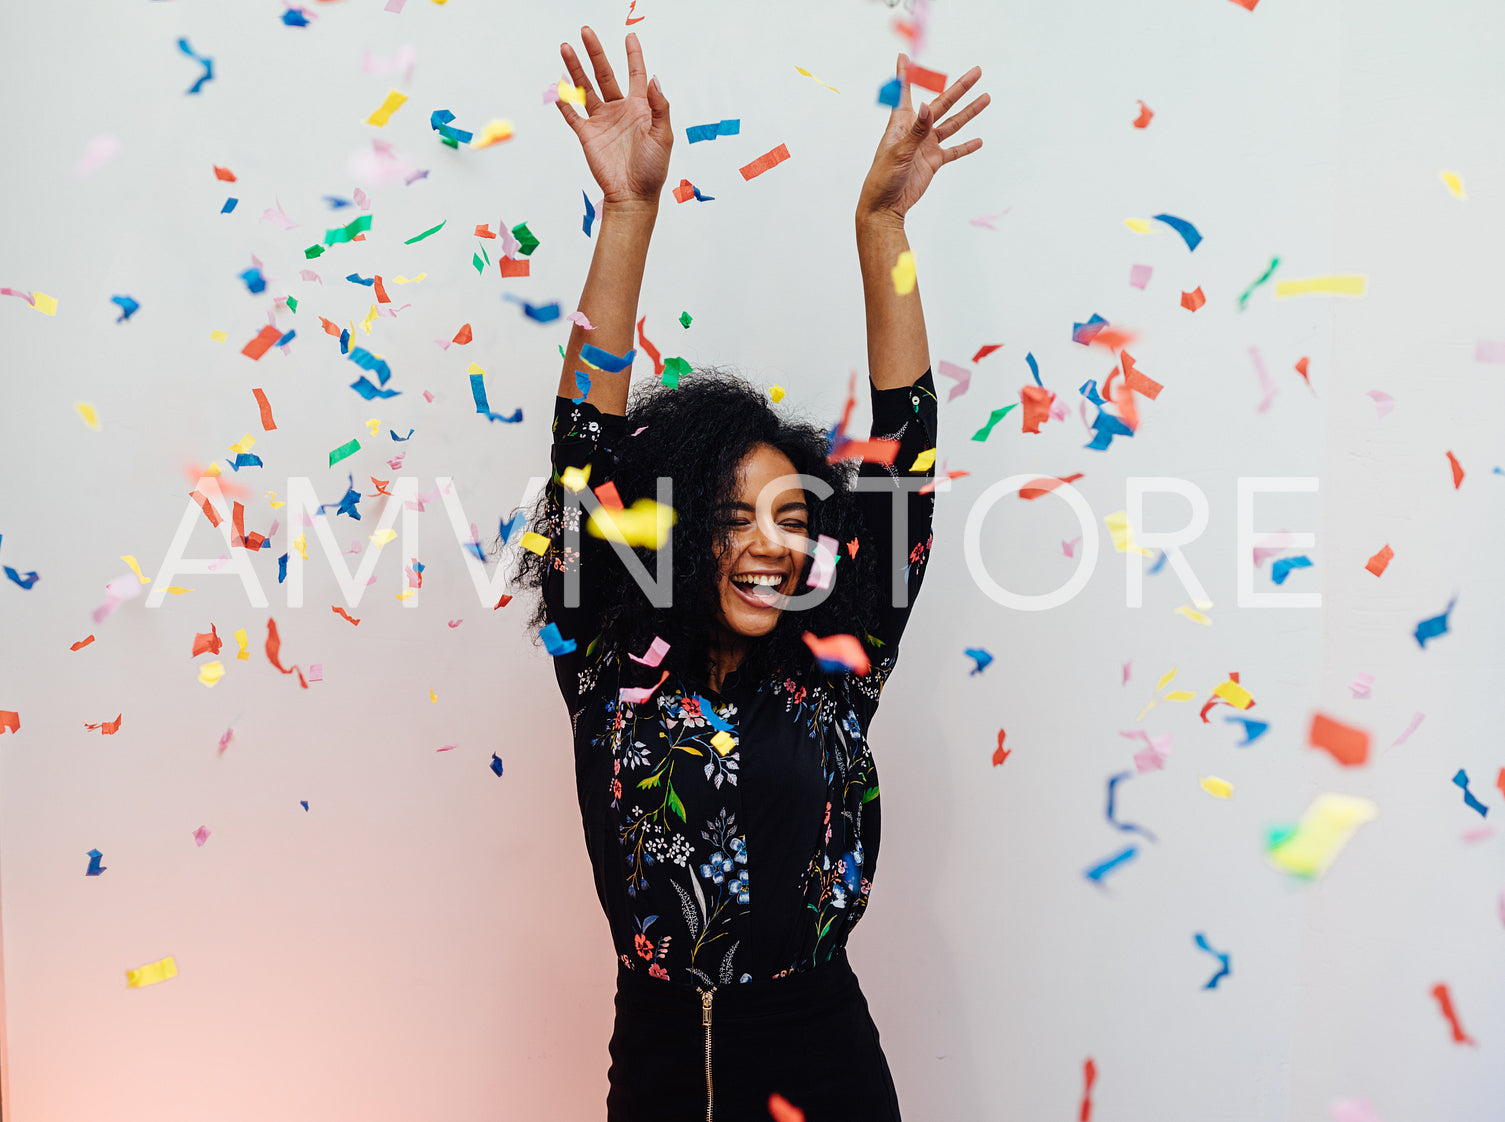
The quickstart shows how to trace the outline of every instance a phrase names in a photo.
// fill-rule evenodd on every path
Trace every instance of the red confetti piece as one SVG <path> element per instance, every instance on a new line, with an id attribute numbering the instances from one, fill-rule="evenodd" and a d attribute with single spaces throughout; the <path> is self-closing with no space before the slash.
<path id="1" fill-rule="evenodd" d="M 197 499 L 206 516 L 213 527 L 218 527 L 222 520 L 218 513 L 209 499 L 198 491 L 194 490 L 189 497 Z"/>
<path id="2" fill-rule="evenodd" d="M 899 442 L 894 440 L 871 439 L 858 441 L 854 440 L 838 444 L 837 448 L 828 456 L 828 463 L 837 463 L 843 460 L 860 457 L 865 462 L 890 466 L 895 462 L 899 447 Z"/>
<path id="3" fill-rule="evenodd" d="M 1135 367 L 1133 357 L 1126 352 L 1122 352 L 1124 378 L 1127 388 L 1152 400 L 1156 399 L 1163 388 L 1161 384 L 1146 376 Z"/>
<path id="4" fill-rule="evenodd" d="M 629 11 L 626 21 L 626 26 L 631 26 L 643 21 L 646 17 L 633 17 L 632 13 L 635 9 L 636 4 L 636 0 L 631 0 Z M 778 1120 L 776 1115 L 776 1122 L 782 1122 L 782 1120 Z"/>
<path id="5" fill-rule="evenodd" d="M 228 168 L 218 166 L 214 166 L 213 170 L 217 179 L 222 181 L 233 182 L 237 181 L 236 175 Z"/>
<path id="6" fill-rule="evenodd" d="M 1309 358 L 1304 356 L 1294 364 L 1294 367 L 1315 395 L 1315 391 L 1310 382 L 1308 366 L 1309 364 Z"/>
<path id="7" fill-rule="evenodd" d="M 624 506 L 614 482 L 608 481 L 593 489 L 595 495 L 602 506 L 617 510 L 623 510 Z"/>
<path id="8" fill-rule="evenodd" d="M 341 328 L 323 316 L 319 317 L 325 333 L 339 339 L 342 333 Z"/>
<path id="9" fill-rule="evenodd" d="M 782 162 L 789 159 L 790 155 L 785 144 L 780 145 L 739 169 L 740 173 L 745 181 L 757 177 Z"/>
<path id="10" fill-rule="evenodd" d="M 1255 8 L 1259 0 L 1232 0 L 1235 4 L 1252 12 Z"/>
<path id="11" fill-rule="evenodd" d="M 7 731 L 18 733 L 20 728 L 19 715 L 17 711 L 0 711 L 0 735 Z"/>
<path id="12" fill-rule="evenodd" d="M 495 239 L 498 235 L 491 231 L 488 223 L 475 226 L 474 234 L 477 238 Z"/>
<path id="13" fill-rule="evenodd" d="M 472 341 L 473 337 L 472 329 L 470 323 L 465 323 L 462 327 L 455 335 L 452 342 L 457 345 L 467 345 Z"/>
<path id="14" fill-rule="evenodd" d="M 1448 1022 L 1452 1033 L 1452 1038 L 1455 1043 L 1466 1044 L 1477 1046 L 1477 1043 L 1464 1032 L 1454 1009 L 1448 988 L 1443 982 L 1433 986 L 1431 993 L 1440 1005 L 1442 1014 Z"/>
<path id="15" fill-rule="evenodd" d="M 526 277 L 530 275 L 530 262 L 528 258 L 515 259 L 504 256 L 498 260 L 500 275 L 504 277 Z"/>
<path id="16" fill-rule="evenodd" d="M 85 723 L 85 727 L 90 730 L 99 729 L 103 735 L 112 735 L 116 733 L 121 726 L 122 716 L 118 714 L 114 721 L 108 721 L 96 724 Z"/>
<path id="17" fill-rule="evenodd" d="M 254 360 L 259 360 L 266 352 L 283 334 L 276 326 L 267 325 L 250 341 L 246 344 L 241 353 Z"/>
<path id="18" fill-rule="evenodd" d="M 1328 752 L 1340 763 L 1346 766 L 1355 766 L 1365 763 L 1368 756 L 1370 737 L 1366 731 L 1319 714 L 1314 714 L 1308 737 L 1309 745 L 1323 749 Z"/>
<path id="19" fill-rule="evenodd" d="M 859 676 L 867 674 L 871 668 L 869 659 L 859 640 L 849 634 L 838 634 L 820 638 L 807 630 L 801 637 L 817 659 L 840 663 Z"/>
<path id="20" fill-rule="evenodd" d="M 331 610 L 352 624 L 358 626 L 360 622 L 359 618 L 351 617 L 346 610 L 338 606 L 332 606 Z"/>
<path id="21" fill-rule="evenodd" d="M 244 505 L 238 501 L 233 504 L 232 523 L 232 547 L 238 546 L 253 551 L 258 551 L 266 540 L 264 536 L 256 532 L 246 535 L 244 531 Z"/>
<path id="22" fill-rule="evenodd" d="M 274 667 L 284 674 L 297 673 L 301 687 L 307 689 L 307 682 L 302 672 L 296 665 L 290 668 L 283 667 L 280 662 L 280 638 L 275 620 L 269 616 L 268 623 L 268 635 L 266 640 L 265 649 L 267 656 Z"/>
<path id="23" fill-rule="evenodd" d="M 940 93 L 944 92 L 947 86 L 946 77 L 943 73 L 938 72 L 910 63 L 907 68 L 905 76 L 909 84 Z"/>
<path id="24" fill-rule="evenodd" d="M 1446 455 L 1451 466 L 1455 490 L 1459 488 L 1464 477 L 1465 473 L 1460 463 L 1452 452 L 1448 451 Z"/>
<path id="25" fill-rule="evenodd" d="M 1193 312 L 1205 305 L 1205 297 L 1199 285 L 1197 288 L 1190 292 L 1182 292 L 1181 297 L 1181 306 Z"/>
<path id="26" fill-rule="evenodd" d="M 492 610 L 496 610 L 504 607 L 511 602 L 513 598 L 512 594 L 503 594 Z"/>
<path id="27" fill-rule="evenodd" d="M 664 367 L 660 351 L 644 335 L 644 324 L 646 320 L 646 315 L 637 322 L 637 333 L 640 348 L 653 360 L 655 375 L 662 375 Z"/>
<path id="28" fill-rule="evenodd" d="M 1502 767 L 1497 777 L 1496 784 L 1504 797 L 1505 795 L 1505 767 Z"/>
<path id="29" fill-rule="evenodd" d="M 1395 553 L 1387 543 L 1369 559 L 1365 566 L 1366 570 L 1378 577 L 1382 576 Z"/>
<path id="30" fill-rule="evenodd" d="M 995 344 L 991 345 L 985 345 L 980 348 L 972 358 L 971 360 L 974 364 L 979 361 L 984 357 L 1002 348 L 1003 344 Z"/>
<path id="31" fill-rule="evenodd" d="M 1154 115 L 1153 111 L 1141 100 L 1136 99 L 1141 111 L 1133 123 L 1133 127 L 1143 129 L 1147 127 Z"/>
<path id="32" fill-rule="evenodd" d="M 1079 1122 L 1089 1122 L 1092 1108 L 1091 1097 L 1092 1090 L 1096 1077 L 1096 1067 L 1092 1058 L 1088 1057 L 1084 1064 L 1084 1081 L 1085 1085 L 1079 1115 Z"/>
<path id="33" fill-rule="evenodd" d="M 217 634 L 216 624 L 211 623 L 211 633 L 195 633 L 191 657 L 195 657 L 202 653 L 207 652 L 218 654 L 222 650 L 223 640 Z"/>
<path id="34" fill-rule="evenodd" d="M 1075 473 L 1066 477 L 1043 477 L 1033 480 L 1018 491 L 1020 498 L 1026 500 L 1034 500 L 1048 493 L 1063 484 L 1071 483 L 1083 477 L 1083 473 Z"/>
<path id="35" fill-rule="evenodd" d="M 273 418 L 269 402 L 261 388 L 255 388 L 252 392 L 258 403 L 261 421 L 264 431 L 271 431 L 277 428 Z"/>
<path id="36" fill-rule="evenodd" d="M 964 470 L 947 470 L 943 474 L 931 480 L 919 489 L 918 494 L 929 494 L 935 491 L 938 483 L 943 479 L 950 480 L 968 476 L 971 472 Z"/>
<path id="37" fill-rule="evenodd" d="M 1022 405 L 1021 413 L 1022 421 L 1022 432 L 1027 433 L 1040 434 L 1039 426 L 1050 418 L 1050 406 L 1055 398 L 1055 394 L 1036 385 L 1026 384 L 1020 390 Z"/>
<path id="38" fill-rule="evenodd" d="M 854 537 L 847 542 L 846 545 L 848 556 L 855 559 L 860 545 L 859 539 Z"/>
<path id="39" fill-rule="evenodd" d="M 375 275 L 374 280 L 374 289 L 378 303 L 385 304 L 392 303 L 384 287 L 381 275 Z"/>
<path id="40" fill-rule="evenodd" d="M 992 763 L 995 767 L 1001 765 L 1011 753 L 1012 749 L 1006 749 L 1003 747 L 1006 734 L 1005 730 L 1000 729 L 997 738 L 997 746 L 992 756 Z"/>
<path id="41" fill-rule="evenodd" d="M 683 203 L 694 197 L 695 189 L 691 182 L 687 179 L 681 179 L 679 185 L 673 189 L 673 195 L 678 203 Z"/>
<path id="42" fill-rule="evenodd" d="M 805 1118 L 803 1111 L 793 1105 L 777 1093 L 772 1093 L 769 1098 L 768 1109 L 773 1122 L 804 1122 Z"/>
<path id="43" fill-rule="evenodd" d="M 85 639 L 74 643 L 70 646 L 70 650 L 75 652 L 91 644 L 95 641 L 95 636 L 92 634 Z"/>

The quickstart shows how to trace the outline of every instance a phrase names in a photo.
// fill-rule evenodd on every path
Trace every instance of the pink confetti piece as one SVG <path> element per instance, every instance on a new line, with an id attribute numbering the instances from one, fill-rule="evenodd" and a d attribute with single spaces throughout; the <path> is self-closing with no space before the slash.
<path id="1" fill-rule="evenodd" d="M 1151 277 L 1153 271 L 1152 266 L 1136 264 L 1131 266 L 1130 285 L 1141 290 L 1145 289 Z"/>
<path id="2" fill-rule="evenodd" d="M 391 13 L 400 14 L 403 10 L 407 0 L 387 0 L 384 10 Z"/>
<path id="3" fill-rule="evenodd" d="M 108 582 L 106 586 L 106 603 L 92 612 L 92 619 L 97 624 L 117 610 L 121 603 L 139 597 L 141 586 L 134 573 L 127 573 Z"/>
<path id="4" fill-rule="evenodd" d="M 448 339 L 437 339 L 433 341 L 443 350 L 447 351 L 452 344 L 452 340 Z"/>
<path id="5" fill-rule="evenodd" d="M 1152 737 L 1144 729 L 1120 730 L 1120 735 L 1132 739 L 1141 739 L 1146 746 L 1133 756 L 1137 772 L 1141 774 L 1147 771 L 1162 770 L 1171 750 L 1172 740 L 1170 733 Z"/>
<path id="6" fill-rule="evenodd" d="M 1395 747 L 1405 742 L 1417 729 L 1425 718 L 1425 714 L 1417 711 L 1414 715 L 1409 725 L 1392 744 L 1391 747 Z"/>
<path id="7" fill-rule="evenodd" d="M 1367 673 L 1359 672 L 1352 681 L 1346 684 L 1355 699 L 1368 699 L 1371 695 L 1371 689 L 1375 678 Z"/>
<path id="8" fill-rule="evenodd" d="M 947 398 L 948 402 L 966 393 L 970 386 L 972 371 L 966 368 L 942 359 L 938 364 L 937 371 L 942 376 L 953 380 L 954 384 L 951 388 Z"/>
<path id="9" fill-rule="evenodd" d="M 1128 684 L 1131 674 L 1132 660 L 1123 663 L 1122 668 L 1122 684 Z"/>
<path id="10" fill-rule="evenodd" d="M 1499 900 L 1499 913 L 1502 923 L 1505 924 L 1505 890 L 1502 890 Z"/>
<path id="11" fill-rule="evenodd" d="M 1374 402 L 1378 418 L 1383 418 L 1394 409 L 1394 400 L 1392 396 L 1382 391 L 1372 390 L 1365 393 Z"/>
<path id="12" fill-rule="evenodd" d="M 639 703 L 647 701 L 668 677 L 668 671 L 663 669 L 659 681 L 650 687 L 634 688 L 628 688 L 624 687 L 619 689 L 619 700 L 623 702 Z"/>
<path id="13" fill-rule="evenodd" d="M 1272 402 L 1278 388 L 1266 369 L 1263 359 L 1257 347 L 1249 346 L 1249 353 L 1252 360 L 1264 394 L 1264 398 L 1256 408 L 1256 412 L 1264 413 Z"/>
<path id="14" fill-rule="evenodd" d="M 416 62 L 416 48 L 411 45 L 404 45 L 398 49 L 394 55 L 389 58 L 378 57 L 368 50 L 363 54 L 362 69 L 365 73 L 380 74 L 402 72 L 404 85 L 411 85 L 412 72 Z"/>
<path id="15" fill-rule="evenodd" d="M 447 621 L 448 627 L 452 629 L 457 627 L 464 621 L 461 619 Z"/>
<path id="16" fill-rule="evenodd" d="M 275 209 L 269 208 L 264 211 L 261 217 L 261 221 L 271 221 L 284 231 L 297 228 L 299 224 L 293 222 L 286 214 L 280 203 L 280 199 L 273 199 L 276 203 Z"/>
<path id="17" fill-rule="evenodd" d="M 322 285 L 322 279 L 316 271 L 309 269 L 302 269 L 300 272 L 300 278 L 306 282 L 316 282 Z"/>
<path id="18" fill-rule="evenodd" d="M 1005 211 L 992 215 L 975 217 L 968 220 L 970 224 L 996 232 L 997 227 L 993 223 L 998 219 L 1007 214 L 1013 208 L 1009 207 Z"/>
<path id="19" fill-rule="evenodd" d="M 211 562 L 207 567 L 210 572 L 216 572 L 225 565 L 229 563 L 230 558 L 222 553 L 218 558 Z"/>
<path id="20" fill-rule="evenodd" d="M 1062 554 L 1069 558 L 1075 557 L 1075 550 L 1076 546 L 1081 540 L 1081 535 L 1070 540 L 1061 540 L 1061 546 Z"/>
<path id="21" fill-rule="evenodd" d="M 1474 357 L 1476 361 L 1505 364 L 1505 340 L 1489 340 L 1481 339 L 1476 341 L 1476 348 Z"/>
<path id="22" fill-rule="evenodd" d="M 628 653 L 633 662 L 652 668 L 658 667 L 670 649 L 670 645 L 660 637 L 656 636 L 642 657 Z"/>
<path id="23" fill-rule="evenodd" d="M 34 307 L 35 303 L 34 297 L 32 293 L 6 287 L 0 288 L 0 295 L 16 297 L 24 300 L 30 305 Z"/>
<path id="24" fill-rule="evenodd" d="M 397 155 L 391 142 L 379 137 L 373 137 L 371 153 L 359 152 L 352 155 L 346 167 L 352 178 L 379 185 L 390 184 L 401 180 L 406 182 L 408 176 L 418 172 L 418 166 Z"/>
<path id="25" fill-rule="evenodd" d="M 322 681 L 322 664 L 311 664 L 307 678 L 308 681 Z"/>
<path id="26" fill-rule="evenodd" d="M 79 178 L 87 176 L 117 156 L 121 149 L 120 142 L 113 136 L 104 133 L 89 141 L 82 156 L 74 168 L 74 175 Z"/>
<path id="27" fill-rule="evenodd" d="M 404 451 L 391 458 L 387 461 L 389 468 L 394 471 L 400 471 L 406 452 Z"/>
<path id="28" fill-rule="evenodd" d="M 548 85 L 543 92 L 542 99 L 542 104 L 545 105 L 555 104 L 560 100 L 557 83 Z"/>
<path id="29" fill-rule="evenodd" d="M 1376 1109 L 1366 1100 L 1355 1100 L 1344 1099 L 1332 1101 L 1330 1109 L 1333 1122 L 1382 1122 Z"/>
<path id="30" fill-rule="evenodd" d="M 572 322 L 581 326 L 584 331 L 592 331 L 596 329 L 583 312 L 577 310 L 568 314 L 565 318 Z"/>
<path id="31" fill-rule="evenodd" d="M 498 219 L 499 231 L 498 235 L 502 243 L 503 256 L 516 260 L 521 243 L 512 235 L 510 227 L 506 225 L 504 220 Z"/>
<path id="32" fill-rule="evenodd" d="M 458 745 L 450 744 L 436 749 L 437 752 L 441 752 L 454 750 Z"/>
<path id="33" fill-rule="evenodd" d="M 358 187 L 353 190 L 353 198 L 356 204 L 364 211 L 369 211 L 371 206 L 368 196 L 361 188 Z"/>
<path id="34" fill-rule="evenodd" d="M 827 535 L 820 535 L 807 579 L 807 585 L 813 588 L 828 589 L 835 573 L 839 545 L 838 540 Z"/>
<path id="35" fill-rule="evenodd" d="M 1069 415 L 1069 407 L 1062 401 L 1057 399 L 1052 401 L 1050 409 L 1050 415 L 1052 419 L 1059 421 L 1064 421 Z"/>
<path id="36" fill-rule="evenodd" d="M 1252 548 L 1253 563 L 1256 568 L 1261 568 L 1266 560 L 1282 552 L 1294 544 L 1294 537 L 1289 532 L 1282 530 L 1263 537 L 1256 542 Z"/>
<path id="37" fill-rule="evenodd" d="M 1461 840 L 1466 843 L 1475 843 L 1493 836 L 1496 831 L 1493 826 L 1485 825 L 1466 830 L 1461 836 Z"/>
<path id="38" fill-rule="evenodd" d="M 434 395 L 430 391 L 424 390 L 421 395 L 425 398 L 426 402 L 432 403 L 434 400 Z"/>
<path id="39" fill-rule="evenodd" d="M 210 832 L 206 827 L 201 826 L 192 833 L 197 846 L 202 847 L 208 839 Z"/>

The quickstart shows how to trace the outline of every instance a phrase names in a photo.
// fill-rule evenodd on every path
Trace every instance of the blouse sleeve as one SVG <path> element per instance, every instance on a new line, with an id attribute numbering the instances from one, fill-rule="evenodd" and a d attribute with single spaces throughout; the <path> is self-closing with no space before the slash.
<path id="1" fill-rule="evenodd" d="M 549 623 L 557 628 L 561 639 L 574 642 L 574 649 L 554 656 L 555 671 L 563 695 L 572 716 L 579 707 L 582 673 L 590 663 L 591 645 L 599 631 L 598 591 L 589 572 L 582 572 L 578 534 L 583 534 L 581 505 L 566 501 L 561 476 L 568 468 L 589 469 L 588 486 L 595 488 L 612 479 L 615 465 L 614 450 L 625 435 L 625 417 L 603 413 L 592 405 L 557 396 L 553 423 L 552 472 L 546 488 L 545 525 L 541 532 L 550 539 L 544 556 L 547 570 L 541 593 Z M 570 604 L 569 578 L 578 575 L 578 595 L 576 603 Z"/>
<path id="2" fill-rule="evenodd" d="M 871 550 L 876 563 L 879 602 L 875 630 L 863 638 L 880 679 L 891 669 L 912 603 L 922 582 L 931 547 L 934 492 L 920 493 L 920 488 L 933 481 L 936 449 L 937 401 L 932 373 L 928 370 L 911 385 L 883 390 L 870 384 L 872 408 L 872 439 L 898 440 L 899 448 L 891 466 L 865 460 L 860 466 L 858 500 L 865 527 L 858 549 Z"/>

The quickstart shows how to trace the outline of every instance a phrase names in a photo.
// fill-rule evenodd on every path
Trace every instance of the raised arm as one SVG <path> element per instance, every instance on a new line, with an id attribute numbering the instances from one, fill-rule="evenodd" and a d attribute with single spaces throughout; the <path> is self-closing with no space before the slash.
<path id="1" fill-rule="evenodd" d="M 629 83 L 625 96 L 619 88 L 607 56 L 592 28 L 582 27 L 582 38 L 600 90 L 593 86 L 570 44 L 561 44 L 561 54 L 574 84 L 584 90 L 585 117 L 562 98 L 557 106 L 579 140 L 589 168 L 604 196 L 595 249 L 578 307 L 595 329 L 589 332 L 576 323 L 566 346 L 558 393 L 564 397 L 579 397 L 575 371 L 584 370 L 592 381 L 585 400 L 605 414 L 625 414 L 631 368 L 615 373 L 587 369 L 580 359 L 581 346 L 587 343 L 614 354 L 624 354 L 633 347 L 633 331 L 647 251 L 656 218 L 673 139 L 668 104 L 655 77 L 649 82 L 636 34 L 626 35 Z"/>
<path id="2" fill-rule="evenodd" d="M 973 67 L 932 101 L 913 111 L 911 104 L 907 56 L 899 54 L 897 68 L 901 92 L 861 191 L 856 213 L 856 234 L 865 301 L 869 371 L 873 386 L 880 390 L 912 385 L 931 365 L 918 284 L 905 295 L 896 291 L 893 271 L 902 253 L 910 250 L 904 226 L 906 213 L 918 201 L 941 166 L 978 150 L 983 142 L 976 138 L 945 149 L 941 144 L 986 107 L 990 98 L 985 92 L 948 118 L 944 115 L 981 77 L 980 67 Z"/>

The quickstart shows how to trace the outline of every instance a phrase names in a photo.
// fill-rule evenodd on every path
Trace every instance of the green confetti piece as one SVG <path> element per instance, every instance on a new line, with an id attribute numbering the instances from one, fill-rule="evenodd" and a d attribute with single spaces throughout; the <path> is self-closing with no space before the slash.
<path id="1" fill-rule="evenodd" d="M 449 135 L 441 135 L 441 143 L 454 149 L 458 149 L 459 144 L 457 138 Z"/>
<path id="2" fill-rule="evenodd" d="M 324 239 L 324 245 L 330 245 L 351 241 L 359 234 L 370 231 L 372 216 L 367 214 L 359 217 L 346 226 L 327 230 Z"/>
<path id="3" fill-rule="evenodd" d="M 480 246 L 480 251 L 487 266 L 491 264 L 484 245 Z"/>
<path id="4" fill-rule="evenodd" d="M 689 313 L 686 311 L 681 313 L 679 320 L 684 328 L 688 329 L 692 322 L 692 318 Z"/>
<path id="5" fill-rule="evenodd" d="M 986 424 L 970 437 L 975 441 L 985 441 L 996 424 L 1019 403 L 1015 403 L 1008 406 L 993 410 Z"/>
<path id="6" fill-rule="evenodd" d="M 358 439 L 353 439 L 329 453 L 329 465 L 331 466 L 352 455 L 361 448 Z"/>
<path id="7" fill-rule="evenodd" d="M 1240 311 L 1244 310 L 1247 300 L 1258 287 L 1268 281 L 1280 263 L 1279 257 L 1273 257 L 1270 264 L 1263 274 L 1250 284 L 1240 296 L 1238 302 Z"/>
<path id="8" fill-rule="evenodd" d="M 445 220 L 440 223 L 409 239 L 405 240 L 403 244 L 410 245 L 425 239 L 441 230 L 448 221 Z"/>
<path id="9" fill-rule="evenodd" d="M 315 244 L 305 249 L 305 259 L 311 259 L 316 258 L 322 255 L 325 251 L 325 246 L 321 244 Z"/>
<path id="10" fill-rule="evenodd" d="M 298 300 L 294 297 L 290 296 L 286 298 L 286 302 L 290 311 L 296 313 L 298 305 Z"/>
<path id="11" fill-rule="evenodd" d="M 473 254 L 473 258 L 472 262 L 478 273 L 483 275 L 485 267 L 479 254 Z"/>
<path id="12" fill-rule="evenodd" d="M 520 252 L 528 257 L 540 244 L 537 238 L 533 235 L 525 222 L 512 227 L 511 232 L 519 243 Z"/>
<path id="13" fill-rule="evenodd" d="M 661 384 L 666 387 L 673 388 L 677 387 L 680 377 L 691 373 L 692 368 L 690 363 L 682 357 L 675 356 L 664 359 L 664 368 L 661 378 Z"/>

